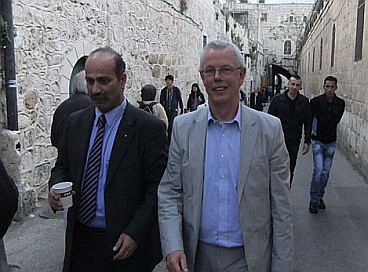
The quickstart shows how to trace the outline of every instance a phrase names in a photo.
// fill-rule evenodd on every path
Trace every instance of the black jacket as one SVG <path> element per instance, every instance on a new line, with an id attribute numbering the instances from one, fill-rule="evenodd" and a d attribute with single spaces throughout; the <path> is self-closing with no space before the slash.
<path id="1" fill-rule="evenodd" d="M 312 117 L 308 98 L 303 95 L 299 93 L 293 102 L 287 95 L 288 91 L 287 89 L 286 91 L 273 97 L 270 104 L 269 108 L 268 113 L 277 117 L 281 120 L 282 125 L 285 139 L 286 142 L 291 143 L 299 143 L 302 136 L 303 124 L 304 126 L 304 143 L 310 144 L 311 140 L 311 135 Z"/>
<path id="2" fill-rule="evenodd" d="M 1 159 L 0 160 L 0 239 L 2 239 L 5 234 L 18 207 L 18 190 L 11 177 L 8 175 Z"/>
<path id="3" fill-rule="evenodd" d="M 345 101 L 335 95 L 335 96 L 331 102 L 328 101 L 325 94 L 323 94 L 311 99 L 310 105 L 311 103 L 311 109 L 314 119 L 314 124 L 316 124 L 316 129 L 314 129 L 312 135 L 312 139 L 317 140 L 324 143 L 332 143 L 336 141 L 337 130 L 337 126 L 341 119 L 343 115 L 345 107 Z"/>
<path id="4" fill-rule="evenodd" d="M 53 146 L 58 147 L 63 136 L 63 134 L 68 118 L 70 114 L 79 110 L 84 109 L 88 107 L 93 105 L 93 103 L 89 96 L 84 94 L 74 94 L 74 95 L 61 103 L 56 110 L 54 114 L 53 119 L 51 130 L 51 142 Z"/>
<path id="5" fill-rule="evenodd" d="M 179 112 L 179 108 L 180 106 L 180 111 L 182 114 L 184 109 L 182 100 L 181 93 L 178 87 L 174 86 L 173 89 L 173 93 L 171 99 L 169 98 L 168 93 L 167 87 L 163 88 L 161 91 L 160 98 L 160 102 L 164 108 L 167 115 L 172 111 L 174 111 Z"/>
<path id="6" fill-rule="evenodd" d="M 263 103 L 265 103 L 265 99 L 262 93 L 259 92 L 255 99 L 256 92 L 252 92 L 250 95 L 250 99 L 249 104 L 250 104 L 250 108 L 255 109 L 259 111 L 263 111 Z"/>
<path id="7" fill-rule="evenodd" d="M 187 105 L 188 112 L 189 111 L 195 111 L 199 105 L 204 104 L 205 102 L 205 98 L 203 94 L 204 93 L 198 92 L 196 93 L 191 93 L 188 98 Z M 201 101 L 199 102 L 198 100 L 200 97 Z"/>

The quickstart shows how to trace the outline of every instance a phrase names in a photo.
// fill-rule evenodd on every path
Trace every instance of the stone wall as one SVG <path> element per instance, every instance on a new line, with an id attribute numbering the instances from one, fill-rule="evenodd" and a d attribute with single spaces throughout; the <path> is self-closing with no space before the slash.
<path id="1" fill-rule="evenodd" d="M 109 46 L 121 53 L 127 64 L 128 81 L 125 92 L 127 99 L 134 104 L 140 97 L 139 91 L 144 84 L 151 83 L 160 90 L 164 85 L 164 77 L 169 73 L 174 75 L 176 85 L 182 90 L 184 101 L 187 97 L 192 83 L 197 82 L 201 84 L 198 70 L 200 53 L 203 47 L 204 35 L 208 41 L 220 38 L 229 40 L 235 35 L 245 39 L 244 31 L 231 19 L 226 18 L 217 0 L 153 0 L 133 0 L 129 1 L 115 0 L 60 0 L 56 1 L 36 0 L 17 0 L 13 2 L 14 24 L 17 34 L 15 40 L 19 122 L 18 140 L 20 144 L 19 153 L 18 185 L 23 192 L 31 191 L 37 200 L 38 195 L 46 190 L 49 177 L 57 156 L 57 150 L 51 146 L 50 131 L 53 114 L 58 105 L 69 96 L 69 82 L 74 67 L 78 60 L 86 56 L 93 50 L 99 47 Z M 3 156 L 14 151 L 13 145 L 3 150 Z M 247 41 L 241 40 L 244 45 L 242 50 L 248 53 Z M 1 114 L 2 127 L 6 120 L 4 110 Z M 226 19 L 230 24 L 230 29 L 225 29 Z M 4 136 L 3 142 L 11 141 L 9 137 Z M 1 91 L 3 101 L 5 92 Z"/>
<path id="2" fill-rule="evenodd" d="M 357 18 L 357 9 L 358 1 L 354 1 L 334 0 L 335 1 L 324 1 L 324 7 L 319 13 L 302 51 L 301 58 L 301 73 L 303 80 L 303 87 L 310 98 L 320 94 L 324 92 L 322 87 L 324 78 L 328 75 L 332 75 L 338 78 L 338 90 L 335 92 L 346 101 L 346 109 L 341 122 L 338 128 L 338 143 L 352 163 L 368 178 L 368 96 L 367 92 L 368 78 L 368 51 L 368 30 L 366 22 L 365 24 L 363 46 L 363 58 L 359 61 L 354 61 L 355 49 L 355 42 Z M 332 36 L 334 24 L 335 26 L 335 50 L 334 65 L 331 67 Z M 365 14 L 367 14 L 367 2 L 365 6 Z M 313 62 L 313 51 L 314 53 L 314 65 Z M 322 41 L 322 51 L 321 48 L 321 39 Z"/>

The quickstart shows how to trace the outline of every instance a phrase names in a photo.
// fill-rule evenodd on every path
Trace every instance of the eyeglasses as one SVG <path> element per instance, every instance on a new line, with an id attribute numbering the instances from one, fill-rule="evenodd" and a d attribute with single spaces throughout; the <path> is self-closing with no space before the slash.
<path id="1" fill-rule="evenodd" d="M 232 74 L 235 70 L 242 69 L 241 67 L 233 68 L 226 67 L 218 69 L 210 68 L 200 71 L 205 77 L 214 77 L 217 71 L 219 72 L 221 76 L 228 76 Z"/>

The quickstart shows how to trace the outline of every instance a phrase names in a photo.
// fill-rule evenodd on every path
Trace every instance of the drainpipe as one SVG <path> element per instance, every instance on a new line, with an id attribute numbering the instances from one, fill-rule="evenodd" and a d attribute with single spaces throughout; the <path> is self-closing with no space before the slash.
<path id="1" fill-rule="evenodd" d="M 15 64 L 14 41 L 14 27 L 13 23 L 12 2 L 11 0 L 2 0 L 0 8 L 1 10 L 1 16 L 3 21 L 3 25 L 7 26 L 5 31 L 3 33 L 3 39 L 4 65 L 6 88 L 7 116 L 7 121 L 8 129 L 14 131 L 18 130 L 18 121 L 17 98 L 17 90 L 16 83 Z"/>

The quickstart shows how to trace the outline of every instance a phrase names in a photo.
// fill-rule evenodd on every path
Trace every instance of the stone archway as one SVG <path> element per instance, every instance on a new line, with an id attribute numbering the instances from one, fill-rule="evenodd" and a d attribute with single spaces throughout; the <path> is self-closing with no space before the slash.
<path id="1" fill-rule="evenodd" d="M 79 61 L 89 55 L 91 51 L 92 51 L 98 48 L 89 41 L 83 40 L 76 43 L 73 50 L 69 51 L 65 58 L 63 62 L 62 79 L 61 77 L 60 87 L 61 101 L 65 100 L 69 98 L 70 88 L 70 82 L 73 76 L 81 70 L 81 63 L 84 61 Z M 83 66 L 84 68 L 84 62 Z"/>

